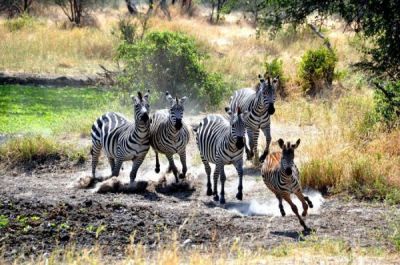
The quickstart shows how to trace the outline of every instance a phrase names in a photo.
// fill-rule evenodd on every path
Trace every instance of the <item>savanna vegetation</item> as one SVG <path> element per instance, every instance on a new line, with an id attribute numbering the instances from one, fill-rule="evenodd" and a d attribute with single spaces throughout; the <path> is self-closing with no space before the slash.
<path id="1" fill-rule="evenodd" d="M 148 89 L 153 92 L 152 104 L 158 107 L 163 105 L 162 96 L 165 89 L 174 94 L 190 96 L 190 111 L 221 111 L 234 90 L 255 85 L 259 72 L 281 77 L 273 123 L 300 127 L 304 132 L 313 131 L 309 138 L 302 137 L 302 145 L 298 153 L 302 185 L 321 191 L 326 196 L 340 195 L 361 200 L 382 202 L 392 205 L 400 204 L 400 103 L 399 58 L 400 50 L 400 4 L 396 1 L 315 1 L 205 1 L 201 4 L 193 1 L 183 1 L 178 5 L 164 1 L 154 2 L 150 0 L 150 5 L 135 4 L 131 1 L 82 1 L 82 5 L 74 6 L 74 1 L 5 1 L 0 7 L 3 14 L 0 19 L 0 71 L 92 76 L 102 71 L 101 65 L 110 70 L 114 83 L 110 86 L 87 88 L 52 88 L 0 85 L 0 134 L 7 137 L 0 146 L 0 163 L 13 167 L 34 160 L 46 161 L 55 157 L 83 162 L 89 151 L 86 147 L 70 144 L 81 137 L 88 138 L 93 121 L 99 115 L 109 110 L 121 112 L 128 117 L 132 116 L 129 94 Z M 343 262 L 365 255 L 392 257 L 386 251 L 349 248 L 345 243 L 329 241 L 318 242 L 308 239 L 300 244 L 283 246 L 266 253 L 261 250 L 251 253 L 235 245 L 221 256 L 210 250 L 201 250 L 182 256 L 176 245 L 159 250 L 150 260 L 145 246 L 132 246 L 122 264 L 133 263 L 175 264 L 186 262 L 191 264 L 226 263 L 244 264 L 268 261 L 282 262 L 306 251 L 310 256 L 309 264 L 327 256 L 349 258 Z M 93 262 L 100 265 L 105 261 L 97 249 L 81 250 L 72 249 L 60 255 L 65 264 Z M 400 239 L 397 225 L 391 239 L 398 252 Z M 50 254 L 50 264 L 59 262 L 59 253 Z M 274 142 L 280 137 L 272 132 Z M 8 224 L 3 216 L 0 225 Z M 39 258 L 31 262 L 45 262 Z"/>

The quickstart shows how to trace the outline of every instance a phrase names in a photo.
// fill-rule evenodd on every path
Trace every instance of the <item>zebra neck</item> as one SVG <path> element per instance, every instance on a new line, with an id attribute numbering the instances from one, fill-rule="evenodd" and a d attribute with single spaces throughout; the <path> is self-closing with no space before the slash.
<path id="1" fill-rule="evenodd" d="M 137 135 L 141 138 L 144 138 L 148 136 L 150 132 L 150 124 L 149 122 L 145 122 L 137 121 L 136 120 L 134 129 L 132 133 L 133 134 Z"/>
<path id="2" fill-rule="evenodd" d="M 283 169 L 281 167 L 279 170 L 279 174 L 281 178 L 282 181 L 286 183 L 290 182 L 292 179 L 292 175 L 287 175 Z"/>
<path id="3" fill-rule="evenodd" d="M 265 107 L 262 95 L 261 94 L 261 98 L 257 93 L 256 96 L 254 100 L 253 99 L 253 104 L 252 109 L 256 110 L 259 113 L 263 112 L 264 110 L 265 112 Z"/>
<path id="4" fill-rule="evenodd" d="M 230 150 L 233 151 L 237 150 L 236 143 L 236 141 L 232 134 L 233 133 L 229 133 L 229 135 L 225 136 L 223 140 L 225 144 L 225 147 Z"/>
<path id="5" fill-rule="evenodd" d="M 166 130 L 167 131 L 169 136 L 172 138 L 174 138 L 178 136 L 180 131 L 181 130 L 177 130 L 170 119 L 169 118 L 167 123 Z"/>

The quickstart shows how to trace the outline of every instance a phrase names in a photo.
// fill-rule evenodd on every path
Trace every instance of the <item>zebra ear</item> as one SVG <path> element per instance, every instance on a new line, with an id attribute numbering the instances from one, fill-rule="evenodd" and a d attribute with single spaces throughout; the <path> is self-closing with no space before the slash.
<path id="1" fill-rule="evenodd" d="M 133 104 L 138 104 L 139 99 L 135 96 L 133 95 L 131 95 L 131 98 L 133 102 Z"/>
<path id="2" fill-rule="evenodd" d="M 166 99 L 169 103 L 171 107 L 172 106 L 174 105 L 174 100 L 172 96 L 170 95 L 172 94 L 169 94 L 168 90 L 165 95 L 166 95 Z"/>
<path id="3" fill-rule="evenodd" d="M 260 74 L 258 76 L 260 83 L 266 82 L 265 81 L 264 77 Z"/>
<path id="4" fill-rule="evenodd" d="M 231 116 L 232 116 L 232 112 L 230 108 L 231 107 L 225 107 L 225 109 L 226 113 L 230 115 Z"/>
<path id="5" fill-rule="evenodd" d="M 284 140 L 283 139 L 279 139 L 278 142 L 280 148 L 283 149 L 284 149 Z"/>
<path id="6" fill-rule="evenodd" d="M 187 97 L 185 96 L 180 99 L 180 103 L 183 105 L 187 99 Z"/>
<path id="7" fill-rule="evenodd" d="M 147 90 L 146 95 L 145 93 L 144 97 L 147 102 L 149 99 L 150 90 Z"/>
<path id="8" fill-rule="evenodd" d="M 295 149 L 299 146 L 300 142 L 300 140 L 299 138 L 293 146 L 292 144 L 293 149 Z"/>

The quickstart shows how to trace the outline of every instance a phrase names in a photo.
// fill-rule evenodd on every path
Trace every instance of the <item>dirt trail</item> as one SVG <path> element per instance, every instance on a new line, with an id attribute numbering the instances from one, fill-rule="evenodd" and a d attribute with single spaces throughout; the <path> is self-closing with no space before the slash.
<path id="1" fill-rule="evenodd" d="M 246 162 L 244 182 L 244 198 L 242 202 L 236 200 L 237 177 L 233 166 L 226 166 L 227 181 L 226 190 L 227 205 L 221 206 L 206 195 L 206 179 L 203 167 L 198 157 L 193 137 L 188 148 L 189 160 L 189 179 L 196 189 L 163 194 L 155 191 L 151 183 L 158 181 L 168 167 L 165 159 L 161 159 L 161 174 L 154 173 L 154 153 L 151 151 L 139 171 L 137 181 L 151 181 L 146 191 L 136 194 L 113 193 L 103 194 L 94 193 L 95 189 L 77 189 L 73 187 L 79 177 L 89 175 L 89 162 L 84 167 L 47 171 L 43 169 L 29 173 L 21 173 L 5 172 L 0 187 L 0 215 L 8 216 L 10 223 L 6 228 L 0 229 L 0 243 L 4 248 L 7 257 L 18 253 L 37 254 L 50 250 L 58 245 L 63 245 L 73 242 L 79 246 L 89 246 L 100 244 L 108 254 L 123 255 L 123 248 L 131 241 L 130 236 L 135 233 L 134 242 L 141 242 L 153 248 L 160 241 L 167 242 L 171 239 L 172 231 L 177 231 L 179 243 L 190 239 L 191 244 L 201 244 L 221 246 L 230 246 L 237 237 L 245 247 L 273 247 L 283 243 L 301 240 L 301 227 L 288 206 L 284 205 L 288 216 L 284 217 L 279 216 L 278 204 L 273 195 L 269 192 L 260 178 L 259 171 Z M 383 247 L 393 247 L 387 237 L 390 232 L 390 220 L 392 215 L 400 215 L 400 208 L 393 209 L 381 203 L 368 203 L 343 199 L 338 197 L 324 198 L 316 191 L 306 191 L 316 206 L 305 220 L 308 225 L 316 230 L 315 235 L 320 238 L 329 238 L 343 240 L 352 245 Z M 313 128 L 294 127 L 273 124 L 274 140 L 278 134 L 291 140 L 301 135 L 304 145 L 317 131 Z M 125 163 L 120 179 L 127 182 L 131 164 Z M 100 175 L 109 175 L 109 170 L 104 159 L 100 168 Z M 172 182 L 174 178 L 171 174 L 166 174 L 167 181 Z M 192 123 L 198 121 L 202 116 L 191 118 Z"/>

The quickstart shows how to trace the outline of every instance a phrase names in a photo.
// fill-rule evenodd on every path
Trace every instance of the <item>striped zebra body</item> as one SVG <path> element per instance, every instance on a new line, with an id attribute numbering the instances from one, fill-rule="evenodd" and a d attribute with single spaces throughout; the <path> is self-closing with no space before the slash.
<path id="1" fill-rule="evenodd" d="M 118 176 L 121 166 L 124 161 L 132 160 L 133 164 L 130 176 L 130 181 L 133 185 L 137 171 L 142 163 L 150 147 L 150 123 L 148 115 L 149 107 L 147 101 L 148 93 L 143 98 L 139 92 L 139 98 L 135 98 L 135 122 L 130 122 L 120 114 L 112 112 L 106 113 L 98 118 L 93 125 L 91 134 L 92 138 L 92 147 L 91 151 L 92 157 L 92 177 L 96 177 L 95 173 L 102 148 L 109 161 L 112 173 L 112 176 Z"/>
<path id="2" fill-rule="evenodd" d="M 247 113 L 241 114 L 240 107 L 235 115 L 229 112 L 231 116 L 229 120 L 220 115 L 209 115 L 201 121 L 195 132 L 196 132 L 196 140 L 200 153 L 203 164 L 204 164 L 207 176 L 207 195 L 214 195 L 214 200 L 225 204 L 224 190 L 224 186 L 226 178 L 224 170 L 224 165 L 233 164 L 238 172 L 239 178 L 239 184 L 238 188 L 237 199 L 242 200 L 243 194 L 242 196 L 243 160 L 243 148 L 245 144 L 244 139 L 245 129 L 244 118 L 249 114 Z M 211 188 L 211 181 L 210 177 L 211 173 L 211 168 L 209 163 L 213 163 L 216 165 L 214 173 L 213 191 Z M 221 198 L 219 199 L 217 186 L 218 178 L 220 176 L 221 186 Z"/>
<path id="3" fill-rule="evenodd" d="M 182 165 L 182 174 L 179 175 L 180 178 L 185 178 L 187 170 L 186 159 L 186 147 L 190 139 L 190 133 L 185 123 L 181 122 L 181 128 L 177 129 L 171 116 L 171 114 L 164 110 L 156 112 L 152 117 L 152 123 L 150 129 L 150 136 L 151 134 L 150 142 L 152 147 L 156 154 L 156 166 L 155 170 L 157 174 L 160 170 L 160 167 L 158 153 L 165 154 L 169 162 L 169 171 L 173 171 L 177 183 L 178 181 L 178 171 L 174 163 L 173 156 L 175 154 L 179 154 Z"/>
<path id="4" fill-rule="evenodd" d="M 271 140 L 270 124 L 271 124 L 270 116 L 274 114 L 275 110 L 274 106 L 275 98 L 275 91 L 278 80 L 276 77 L 271 84 L 269 77 L 267 82 L 262 78 L 260 76 L 260 82 L 256 89 L 246 88 L 236 91 L 231 99 L 230 106 L 231 108 L 238 107 L 251 113 L 245 121 L 247 134 L 249 141 L 249 148 L 246 147 L 247 159 L 251 159 L 255 154 L 254 161 L 255 165 L 263 161 L 268 153 Z M 260 158 L 258 158 L 258 149 L 257 151 L 259 132 L 261 128 L 266 138 L 266 146 L 264 151 Z"/>
<path id="5" fill-rule="evenodd" d="M 288 202 L 293 212 L 295 213 L 304 229 L 308 231 L 309 229 L 305 224 L 298 212 L 297 206 L 293 203 L 290 196 L 292 193 L 296 195 L 302 203 L 303 211 L 302 216 L 306 216 L 307 214 L 308 207 L 313 207 L 311 200 L 303 194 L 299 179 L 299 172 L 297 167 L 294 163 L 294 151 L 300 143 L 300 139 L 292 146 L 289 141 L 285 146 L 283 139 L 279 139 L 278 143 L 282 150 L 282 152 L 275 152 L 267 156 L 261 170 L 263 180 L 266 185 L 276 196 L 279 202 L 279 206 L 282 216 L 285 216 L 285 212 L 282 203 L 282 199 Z"/>
<path id="6" fill-rule="evenodd" d="M 297 166 L 295 165 L 292 166 L 292 175 L 286 175 L 283 169 L 281 169 L 280 165 L 282 154 L 278 152 L 275 152 L 268 155 L 265 162 L 267 166 L 262 168 L 262 173 L 263 181 L 272 192 L 276 194 L 281 194 L 285 193 L 289 194 L 302 192 L 299 180 L 299 172 Z"/>

